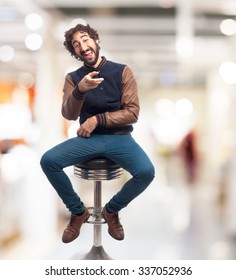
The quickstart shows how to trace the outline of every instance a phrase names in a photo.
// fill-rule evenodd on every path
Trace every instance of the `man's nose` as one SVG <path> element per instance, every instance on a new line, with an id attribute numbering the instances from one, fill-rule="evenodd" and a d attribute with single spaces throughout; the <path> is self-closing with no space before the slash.
<path id="1" fill-rule="evenodd" d="M 86 43 L 81 43 L 80 48 L 81 46 L 81 51 L 85 51 L 87 48 L 87 47 Z"/>

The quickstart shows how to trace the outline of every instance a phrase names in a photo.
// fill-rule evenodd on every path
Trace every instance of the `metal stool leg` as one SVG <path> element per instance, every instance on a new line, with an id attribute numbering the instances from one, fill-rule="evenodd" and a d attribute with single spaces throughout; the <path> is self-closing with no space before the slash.
<path id="1" fill-rule="evenodd" d="M 102 213 L 101 215 L 102 209 L 102 204 L 101 185 L 101 181 L 94 181 L 94 202 L 93 215 L 95 216 L 95 220 L 93 223 L 93 245 L 91 249 L 87 254 L 83 255 L 82 256 L 77 254 L 71 257 L 73 258 L 70 259 L 97 260 L 111 260 L 111 258 L 105 251 L 102 245 Z"/>
<path id="2" fill-rule="evenodd" d="M 102 205 L 101 192 L 101 181 L 95 181 L 94 184 L 94 213 L 96 217 L 96 219 L 97 225 L 96 223 L 94 224 L 93 241 L 93 245 L 97 247 L 101 246 L 102 244 L 102 231 L 101 233 L 102 227 L 101 223 L 102 219 L 101 214 L 102 208 L 101 203 Z"/>

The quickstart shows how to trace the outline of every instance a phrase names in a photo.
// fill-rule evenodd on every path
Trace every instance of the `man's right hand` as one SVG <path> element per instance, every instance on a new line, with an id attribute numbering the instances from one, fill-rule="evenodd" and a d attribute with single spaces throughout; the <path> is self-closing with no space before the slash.
<path id="1" fill-rule="evenodd" d="M 84 92 L 88 90 L 96 88 L 99 84 L 101 84 L 104 79 L 102 78 L 92 78 L 95 76 L 99 74 L 99 72 L 95 71 L 88 73 L 80 82 L 79 81 L 78 87 L 81 92 Z"/>

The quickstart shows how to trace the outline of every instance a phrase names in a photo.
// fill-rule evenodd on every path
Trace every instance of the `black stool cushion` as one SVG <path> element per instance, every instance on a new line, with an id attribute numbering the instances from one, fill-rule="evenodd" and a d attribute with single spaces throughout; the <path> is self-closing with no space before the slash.
<path id="1" fill-rule="evenodd" d="M 82 163 L 77 164 L 74 166 L 82 169 L 97 170 L 106 170 L 117 169 L 121 168 L 121 166 L 110 159 L 109 159 L 105 157 L 101 157 L 97 158 L 93 158 L 89 160 Z"/>

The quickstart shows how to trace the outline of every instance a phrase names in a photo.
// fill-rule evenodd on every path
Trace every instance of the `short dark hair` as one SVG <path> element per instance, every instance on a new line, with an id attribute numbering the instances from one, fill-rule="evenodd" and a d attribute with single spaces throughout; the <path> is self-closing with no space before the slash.
<path id="1" fill-rule="evenodd" d="M 72 44 L 72 40 L 73 36 L 76 32 L 84 32 L 88 33 L 89 37 L 96 41 L 98 40 L 99 42 L 99 36 L 96 30 L 90 27 L 90 26 L 88 23 L 87 25 L 77 24 L 76 26 L 72 28 L 65 32 L 64 37 L 65 35 L 65 40 L 63 44 L 64 44 L 65 48 L 69 51 L 72 57 L 78 58 L 78 55 L 75 53 L 74 48 Z"/>

